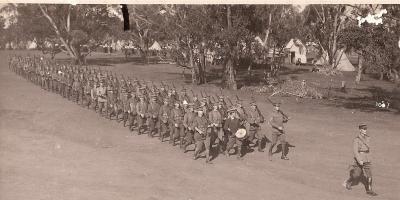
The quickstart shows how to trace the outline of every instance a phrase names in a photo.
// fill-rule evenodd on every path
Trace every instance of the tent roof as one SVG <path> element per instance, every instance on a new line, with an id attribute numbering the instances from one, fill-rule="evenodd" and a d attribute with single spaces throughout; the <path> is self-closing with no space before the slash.
<path id="1" fill-rule="evenodd" d="M 157 41 L 156 40 L 150 48 L 149 46 L 149 50 L 157 50 L 157 51 L 161 50 L 161 47 Z"/>

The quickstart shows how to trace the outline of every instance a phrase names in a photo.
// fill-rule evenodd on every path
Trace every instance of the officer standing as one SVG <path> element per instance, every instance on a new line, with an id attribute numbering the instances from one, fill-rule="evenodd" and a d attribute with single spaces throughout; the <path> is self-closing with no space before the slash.
<path id="1" fill-rule="evenodd" d="M 357 137 L 353 141 L 353 145 L 354 163 L 352 169 L 350 170 L 349 177 L 343 184 L 346 188 L 346 189 L 350 190 L 352 185 L 361 178 L 365 178 L 365 183 L 366 193 L 371 196 L 378 196 L 372 189 L 372 176 L 370 154 L 370 137 L 367 133 L 367 124 L 359 124 L 359 133 Z"/>

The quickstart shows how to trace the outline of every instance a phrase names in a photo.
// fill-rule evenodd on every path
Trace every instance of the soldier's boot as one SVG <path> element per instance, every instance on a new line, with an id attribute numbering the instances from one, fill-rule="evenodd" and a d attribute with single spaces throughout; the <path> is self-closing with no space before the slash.
<path id="1" fill-rule="evenodd" d="M 287 146 L 286 142 L 285 142 L 281 144 L 282 146 L 282 152 L 281 159 L 285 160 L 289 160 L 289 159 L 286 155 L 286 144 Z"/>
<path id="2" fill-rule="evenodd" d="M 257 143 L 258 147 L 258 151 L 260 152 L 264 152 L 264 149 L 263 151 L 262 146 L 261 139 L 257 140 L 258 145 Z"/>
<path id="3" fill-rule="evenodd" d="M 348 190 L 349 190 L 353 189 L 351 188 L 353 180 L 352 177 L 349 177 L 348 179 L 344 181 L 342 185 Z"/>
<path id="4" fill-rule="evenodd" d="M 367 178 L 367 189 L 366 193 L 371 196 L 377 196 L 377 192 L 376 194 L 372 189 L 372 178 L 370 177 L 371 178 Z"/>

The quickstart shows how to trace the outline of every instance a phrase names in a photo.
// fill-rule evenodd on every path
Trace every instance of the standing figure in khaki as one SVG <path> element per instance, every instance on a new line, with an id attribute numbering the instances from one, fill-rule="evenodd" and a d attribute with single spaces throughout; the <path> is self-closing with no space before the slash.
<path id="1" fill-rule="evenodd" d="M 175 140 L 179 138 L 180 140 L 180 146 L 182 149 L 183 145 L 184 134 L 183 117 L 183 113 L 180 107 L 180 105 L 178 101 L 175 101 L 174 105 L 176 106 L 171 110 L 170 115 L 171 115 L 170 118 L 171 122 L 170 127 L 171 131 L 170 132 L 170 139 L 169 143 L 175 146 Z"/>
<path id="2" fill-rule="evenodd" d="M 220 112 L 218 109 L 218 103 L 215 103 L 213 106 L 213 110 L 209 112 L 208 117 L 211 129 L 211 145 L 210 143 L 211 147 L 215 140 L 217 140 L 218 148 L 219 153 L 223 153 L 222 148 L 223 136 L 224 136 L 222 128 L 222 117 Z"/>
<path id="3" fill-rule="evenodd" d="M 250 108 L 247 114 L 247 117 L 246 130 L 249 135 L 248 139 L 249 143 L 254 143 L 256 147 L 257 144 L 258 146 L 258 150 L 259 152 L 263 152 L 261 142 L 262 144 L 262 139 L 266 136 L 260 132 L 260 124 L 264 122 L 264 118 L 263 116 L 258 109 L 255 101 L 250 102 Z M 256 140 L 256 142 L 253 141 Z"/>
<path id="4" fill-rule="evenodd" d="M 279 140 L 282 146 L 281 145 L 282 152 L 281 159 L 285 160 L 289 160 L 288 159 L 286 155 L 286 134 L 284 130 L 283 124 L 287 122 L 288 121 L 288 117 L 280 110 L 280 104 L 278 103 L 274 103 L 273 106 L 274 106 L 274 110 L 271 115 L 272 115 L 269 122 L 270 126 L 271 126 L 272 132 L 271 144 L 269 148 L 268 154 L 269 156 L 269 160 L 272 161 L 272 152 L 273 148 L 277 143 L 278 139 Z"/>
<path id="5" fill-rule="evenodd" d="M 137 105 L 138 103 L 136 99 L 136 94 L 133 92 L 131 92 L 130 99 L 128 95 L 128 102 L 129 106 L 128 113 L 128 126 L 130 131 L 133 131 L 137 123 Z"/>
<path id="6" fill-rule="evenodd" d="M 198 108 L 197 113 L 198 111 L 198 116 L 196 117 L 194 121 L 193 126 L 196 131 L 194 137 L 196 143 L 195 145 L 194 160 L 196 160 L 199 156 L 200 152 L 203 150 L 203 146 L 207 147 L 206 148 L 205 155 L 206 153 L 206 163 L 210 163 L 210 151 L 209 147 L 211 146 L 210 143 L 210 136 L 208 132 L 208 128 L 209 123 L 207 119 L 204 115 L 204 111 L 202 108 Z"/>
<path id="7" fill-rule="evenodd" d="M 237 147 L 237 157 L 239 160 L 242 156 L 242 144 L 243 146 L 242 138 L 237 138 L 235 134 L 239 129 L 241 126 L 241 121 L 238 114 L 236 109 L 233 108 L 228 110 L 228 116 L 224 124 L 224 129 L 226 137 L 226 142 L 225 140 L 226 146 L 225 154 L 228 158 L 230 156 L 229 151 L 234 148 L 235 143 Z"/>
<path id="8" fill-rule="evenodd" d="M 171 108 L 170 110 L 169 102 L 168 98 L 165 98 L 163 102 L 165 103 L 160 107 L 159 112 L 159 126 L 158 124 L 159 130 L 159 138 L 163 143 L 163 140 L 167 133 L 168 132 L 170 119 L 169 120 L 170 112 Z"/>
<path id="9" fill-rule="evenodd" d="M 104 113 L 107 105 L 106 93 L 106 89 L 107 88 L 103 87 L 103 82 L 100 82 L 100 86 L 96 89 L 98 110 L 101 116 Z"/>
<path id="10" fill-rule="evenodd" d="M 146 116 L 148 109 L 148 105 L 146 101 L 144 96 L 142 95 L 140 95 L 139 98 L 140 99 L 139 104 L 138 102 L 136 109 L 137 107 L 137 113 L 138 131 L 138 135 L 142 134 L 142 132 L 145 127 L 147 117 Z"/>
<path id="11" fill-rule="evenodd" d="M 148 135 L 149 137 L 153 137 L 156 133 L 156 125 L 158 122 L 158 113 L 159 115 L 160 106 L 157 102 L 157 96 L 155 95 L 151 95 L 151 99 L 148 108 L 148 129 Z"/>
<path id="12" fill-rule="evenodd" d="M 353 145 L 354 163 L 352 168 L 349 174 L 350 174 L 349 178 L 345 181 L 343 185 L 350 191 L 352 185 L 360 181 L 361 178 L 365 178 L 365 185 L 366 193 L 371 196 L 378 196 L 372 189 L 372 175 L 371 166 L 372 168 L 370 157 L 370 137 L 367 133 L 367 124 L 359 124 L 359 133 L 357 137 L 353 141 Z"/>
<path id="13" fill-rule="evenodd" d="M 185 141 L 183 149 L 183 150 L 185 154 L 187 150 L 186 150 L 189 145 L 193 143 L 194 143 L 194 129 L 193 125 L 196 115 L 194 112 L 194 104 L 190 103 L 189 103 L 188 107 L 188 111 L 185 113 L 184 117 L 183 124 L 185 128 Z"/>

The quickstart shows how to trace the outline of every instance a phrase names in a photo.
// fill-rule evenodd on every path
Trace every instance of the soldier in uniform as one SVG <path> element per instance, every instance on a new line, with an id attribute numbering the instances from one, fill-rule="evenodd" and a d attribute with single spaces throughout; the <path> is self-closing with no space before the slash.
<path id="1" fill-rule="evenodd" d="M 243 144 L 242 139 L 236 138 L 235 134 L 241 126 L 241 121 L 235 108 L 232 108 L 228 110 L 228 116 L 225 122 L 224 126 L 224 130 L 226 134 L 226 147 L 225 154 L 228 158 L 230 156 L 229 151 L 234 148 L 235 143 L 237 147 L 237 158 L 240 159 L 242 155 L 242 146 Z"/>
<path id="2" fill-rule="evenodd" d="M 247 112 L 247 117 L 246 130 L 249 135 L 248 140 L 250 143 L 254 143 L 255 138 L 256 140 L 255 145 L 259 144 L 258 145 L 258 150 L 259 152 L 263 152 L 261 143 L 263 138 L 266 136 L 262 134 L 260 130 L 260 124 L 264 122 L 264 118 L 258 109 L 255 101 L 253 100 L 250 104 L 250 109 L 248 113 Z"/>
<path id="3" fill-rule="evenodd" d="M 189 146 L 189 145 L 194 143 L 194 129 L 193 125 L 196 115 L 194 112 L 194 106 L 191 102 L 188 106 L 188 110 L 185 114 L 184 116 L 183 125 L 185 129 L 185 134 L 186 136 L 184 141 L 185 141 L 183 149 L 186 154 L 187 147 Z"/>
<path id="4" fill-rule="evenodd" d="M 370 137 L 367 133 L 367 124 L 359 124 L 359 133 L 357 137 L 353 141 L 353 145 L 354 163 L 352 168 L 349 174 L 350 174 L 349 178 L 345 181 L 343 185 L 350 191 L 352 185 L 358 182 L 361 178 L 365 178 L 365 185 L 366 193 L 371 196 L 377 196 L 377 193 L 374 192 L 372 188 L 372 175 L 371 166 L 372 168 L 370 157 Z"/>
<path id="5" fill-rule="evenodd" d="M 106 88 L 103 87 L 103 82 L 100 82 L 100 84 L 98 88 L 96 88 L 97 103 L 98 107 L 98 111 L 100 114 L 101 115 L 103 114 L 105 110 L 107 105 L 106 92 Z"/>
<path id="6" fill-rule="evenodd" d="M 197 109 L 198 115 L 194 120 L 193 125 L 193 126 L 195 130 L 194 138 L 196 143 L 195 145 L 194 160 L 196 160 L 199 156 L 199 155 L 202 150 L 204 145 L 206 146 L 206 153 L 205 151 L 206 157 L 206 163 L 210 163 L 210 156 L 209 152 L 210 142 L 210 137 L 208 133 L 208 125 L 209 123 L 207 119 L 204 115 L 204 113 L 203 109 L 199 108 Z"/>
<path id="7" fill-rule="evenodd" d="M 170 119 L 169 119 L 171 108 L 170 109 L 168 98 L 165 98 L 163 102 L 164 102 L 162 106 L 160 107 L 159 112 L 159 119 L 160 117 L 159 124 L 159 132 L 160 136 L 159 138 L 161 141 L 162 142 L 168 131 L 168 130 Z"/>
<path id="8" fill-rule="evenodd" d="M 89 108 L 91 99 L 91 88 L 90 81 L 87 81 L 85 86 L 84 87 L 83 93 L 84 93 L 83 101 L 82 105 L 87 108 Z"/>
<path id="9" fill-rule="evenodd" d="M 288 119 L 286 115 L 280 110 L 280 104 L 278 103 L 273 103 L 274 109 L 271 115 L 272 115 L 269 122 L 270 125 L 272 130 L 271 144 L 269 148 L 268 154 L 269 156 L 269 160 L 272 161 L 272 151 L 278 140 L 279 140 L 282 146 L 282 152 L 281 159 L 286 160 L 288 160 L 288 157 L 286 155 L 286 134 L 284 130 L 283 123 L 287 123 Z"/>
<path id="10" fill-rule="evenodd" d="M 149 131 L 148 133 L 149 137 L 153 137 L 156 133 L 156 125 L 158 124 L 159 116 L 160 105 L 157 102 L 157 96 L 155 95 L 151 95 L 151 99 L 148 108 L 148 121 Z"/>
<path id="11" fill-rule="evenodd" d="M 171 143 L 174 147 L 175 145 L 175 140 L 179 138 L 180 140 L 180 145 L 181 149 L 183 146 L 183 142 L 185 134 L 184 130 L 183 121 L 183 116 L 184 116 L 180 107 L 180 105 L 178 101 L 177 101 L 174 103 L 175 107 L 171 110 L 170 115 L 171 115 L 170 118 L 171 122 L 170 123 L 170 131 L 171 129 L 170 136 L 170 145 Z"/>
<path id="12" fill-rule="evenodd" d="M 137 112 L 138 130 L 138 134 L 139 136 L 142 132 L 142 128 L 143 130 L 145 128 L 146 120 L 147 119 L 146 116 L 148 109 L 148 105 L 145 99 L 144 95 L 141 94 L 139 97 L 140 100 L 136 108 L 137 108 Z"/>
<path id="13" fill-rule="evenodd" d="M 138 103 L 136 97 L 136 95 L 133 91 L 130 96 L 130 98 L 128 98 L 129 109 L 128 110 L 128 126 L 130 131 L 133 131 L 137 123 L 137 105 Z"/>
<path id="14" fill-rule="evenodd" d="M 211 142 L 211 146 L 214 142 L 216 138 L 217 140 L 217 141 L 219 153 L 223 153 L 222 145 L 223 139 L 223 135 L 224 135 L 222 127 L 222 118 L 221 114 L 218 109 L 218 103 L 216 103 L 213 105 L 213 109 L 212 111 L 208 113 L 208 119 L 210 124 L 209 125 L 211 129 L 211 136 L 210 134 Z"/>
<path id="15" fill-rule="evenodd" d="M 115 114 L 114 111 L 115 98 L 116 94 L 114 92 L 114 87 L 112 81 L 109 80 L 108 84 L 106 88 L 107 100 L 106 112 L 107 118 L 111 120 L 112 115 Z"/>

